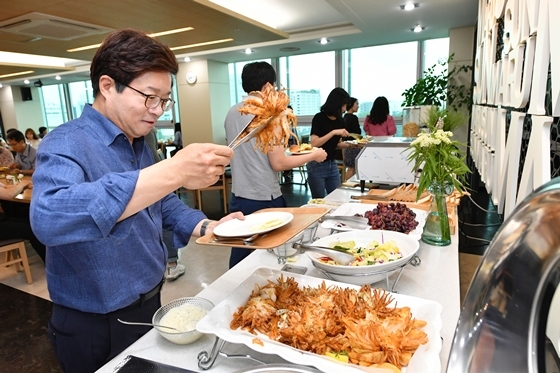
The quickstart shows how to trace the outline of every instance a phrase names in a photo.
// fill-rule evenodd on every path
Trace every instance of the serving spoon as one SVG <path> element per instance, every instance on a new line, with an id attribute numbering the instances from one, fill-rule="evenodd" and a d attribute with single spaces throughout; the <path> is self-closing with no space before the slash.
<path id="1" fill-rule="evenodd" d="M 137 322 L 132 322 L 124 321 L 120 319 L 117 319 L 120 323 L 128 325 L 135 325 L 150 326 L 158 328 L 162 328 L 169 329 L 180 333 L 184 333 L 180 330 L 172 327 L 162 325 L 149 323 Z"/>
<path id="2" fill-rule="evenodd" d="M 328 256 L 338 263 L 343 265 L 347 265 L 353 263 L 356 259 L 353 254 L 350 254 L 345 251 L 346 250 L 334 248 L 322 246 L 309 245 L 298 243 L 293 243 L 291 247 L 298 250 L 309 251 L 314 251 L 322 254 Z"/>

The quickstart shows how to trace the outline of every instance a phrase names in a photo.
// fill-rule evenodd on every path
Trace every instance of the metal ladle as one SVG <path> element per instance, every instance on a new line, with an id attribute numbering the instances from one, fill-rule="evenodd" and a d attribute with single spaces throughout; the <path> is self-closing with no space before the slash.
<path id="1" fill-rule="evenodd" d="M 310 251 L 314 251 L 322 254 L 327 256 L 331 258 L 338 263 L 343 265 L 347 265 L 353 263 L 356 259 L 353 254 L 349 254 L 344 250 L 335 248 L 320 246 L 302 244 L 297 242 L 292 244 L 292 248 L 299 250 Z"/>
<path id="2" fill-rule="evenodd" d="M 128 325 L 134 325 L 151 326 L 157 328 L 163 328 L 168 329 L 181 333 L 183 333 L 184 332 L 180 330 L 172 327 L 156 324 L 139 322 L 132 322 L 124 321 L 120 319 L 117 319 L 120 323 Z"/>

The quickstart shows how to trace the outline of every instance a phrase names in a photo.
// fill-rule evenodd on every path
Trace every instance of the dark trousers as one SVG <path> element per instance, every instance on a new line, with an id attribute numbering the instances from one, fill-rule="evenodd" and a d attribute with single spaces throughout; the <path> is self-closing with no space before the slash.
<path id="1" fill-rule="evenodd" d="M 233 194 L 230 203 L 230 211 L 232 212 L 241 211 L 244 215 L 248 215 L 260 210 L 267 208 L 287 207 L 287 203 L 283 196 L 267 201 L 254 200 L 238 197 Z M 252 250 L 245 248 L 238 248 L 232 247 L 229 264 L 230 269 L 246 257 L 252 253 Z"/>
<path id="2" fill-rule="evenodd" d="M 32 230 L 28 218 L 9 217 L 0 213 L 0 240 L 22 238 L 30 241 L 31 245 L 41 258 L 45 262 L 46 250 L 45 246 L 37 239 Z"/>
<path id="3" fill-rule="evenodd" d="M 143 303 L 138 303 L 107 314 L 97 314 L 84 312 L 55 304 L 53 308 L 52 316 L 48 326 L 48 333 L 60 366 L 65 373 L 93 373 L 149 331 L 152 327 L 142 326 L 125 325 L 117 321 L 118 318 L 126 321 L 151 323 L 153 315 L 161 305 L 160 292 Z"/>

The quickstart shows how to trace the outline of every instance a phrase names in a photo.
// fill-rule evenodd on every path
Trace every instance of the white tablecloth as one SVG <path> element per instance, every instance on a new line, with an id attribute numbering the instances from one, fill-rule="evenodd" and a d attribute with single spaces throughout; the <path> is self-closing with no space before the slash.
<path id="1" fill-rule="evenodd" d="M 407 266 L 403 272 L 395 290 L 399 293 L 432 300 L 440 303 L 443 307 L 441 336 L 443 340 L 442 350 L 440 354 L 443 373 L 445 370 L 453 336 L 460 311 L 460 294 L 457 233 L 452 238 L 452 244 L 445 247 L 436 247 L 421 243 L 418 254 L 422 261 L 421 265 L 417 267 Z M 215 338 L 207 334 L 193 344 L 183 346 L 172 344 L 159 335 L 155 330 L 152 330 L 100 369 L 98 373 L 110 373 L 129 354 L 199 372 L 197 356 L 201 351 L 211 351 Z M 218 304 L 232 292 L 242 282 L 258 268 L 264 267 L 279 269 L 284 265 L 279 263 L 276 256 L 264 250 L 257 250 L 202 291 L 198 295 Z M 219 356 L 209 372 L 226 373 L 259 364 L 247 359 L 233 359 Z M 237 354 L 250 355 L 262 361 L 270 363 L 286 362 L 275 355 L 266 355 L 257 353 L 245 346 L 226 343 L 225 352 L 229 354 Z M 359 188 L 351 189 L 339 188 L 326 198 L 331 201 L 348 202 L 352 194 L 360 194 Z M 300 255 L 295 265 L 308 267 L 306 275 L 325 278 L 323 274 L 315 269 L 306 255 Z M 320 227 L 318 231 L 319 237 L 329 233 Z"/>

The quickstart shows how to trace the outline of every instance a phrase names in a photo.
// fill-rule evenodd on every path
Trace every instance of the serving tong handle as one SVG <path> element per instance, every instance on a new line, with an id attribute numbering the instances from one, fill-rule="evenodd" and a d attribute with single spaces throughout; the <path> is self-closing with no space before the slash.
<path id="1" fill-rule="evenodd" d="M 354 262 L 356 259 L 353 254 L 348 253 L 346 250 L 341 249 L 322 246 L 310 245 L 302 244 L 297 242 L 292 244 L 292 248 L 299 250 L 306 251 L 314 251 L 330 257 L 335 261 L 341 264 L 346 265 Z"/>
<path id="2" fill-rule="evenodd" d="M 260 125 L 251 130 L 245 137 L 241 137 L 246 131 L 250 124 L 254 121 L 256 117 L 251 120 L 240 132 L 235 138 L 228 146 L 233 150 L 234 150 L 239 146 L 250 140 L 254 137 L 266 127 L 275 116 L 270 116 L 267 120 L 263 121 Z"/>

